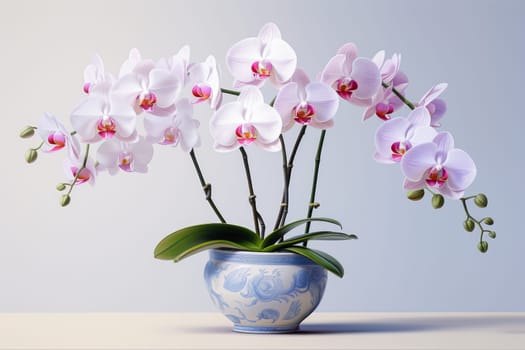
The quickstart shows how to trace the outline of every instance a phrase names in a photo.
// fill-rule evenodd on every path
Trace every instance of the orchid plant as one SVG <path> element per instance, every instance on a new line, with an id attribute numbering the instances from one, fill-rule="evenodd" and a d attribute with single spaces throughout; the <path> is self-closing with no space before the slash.
<path id="1" fill-rule="evenodd" d="M 360 56 L 354 43 L 344 44 L 328 62 L 316 79 L 311 79 L 306 72 L 297 67 L 297 57 L 293 48 L 284 40 L 276 24 L 268 23 L 263 26 L 257 36 L 244 39 L 234 44 L 227 52 L 226 65 L 234 80 L 232 89 L 221 88 L 219 68 L 213 55 L 198 63 L 190 62 L 190 48 L 185 46 L 173 56 L 155 61 L 143 58 L 137 49 L 132 49 L 116 77 L 105 71 L 102 59 L 97 55 L 84 71 L 83 98 L 69 115 L 73 131 L 69 131 L 53 114 L 44 113 L 37 126 L 28 126 L 20 134 L 24 139 L 38 134 L 42 140 L 39 145 L 26 151 L 26 161 L 32 164 L 37 158 L 38 152 L 49 153 L 61 152 L 65 154 L 64 168 L 67 180 L 57 185 L 57 190 L 63 191 L 60 202 L 62 206 L 69 205 L 73 189 L 84 183 L 94 184 L 99 173 L 146 172 L 154 152 L 153 145 L 178 146 L 190 156 L 206 198 L 220 222 L 186 227 L 171 233 L 155 247 L 155 257 L 177 261 L 200 251 L 212 248 L 224 248 L 264 252 L 287 251 L 302 255 L 339 276 L 343 276 L 343 267 L 335 258 L 326 253 L 306 246 L 309 240 L 344 240 L 358 237 L 339 231 L 310 231 L 311 222 L 317 221 L 330 223 L 340 227 L 340 223 L 332 218 L 313 217 L 313 210 L 318 207 L 316 195 L 322 149 L 327 130 L 334 126 L 334 119 L 340 103 L 351 103 L 362 107 L 364 121 L 376 116 L 381 122 L 375 134 L 375 161 L 387 164 L 400 164 L 408 199 L 420 200 L 428 191 L 433 208 L 443 207 L 446 198 L 460 201 L 466 214 L 464 229 L 470 232 L 477 227 L 480 233 L 478 249 L 485 253 L 489 247 L 484 235 L 495 238 L 495 232 L 488 228 L 495 222 L 490 217 L 474 218 L 467 206 L 472 202 L 479 207 L 486 207 L 488 202 L 484 194 L 464 195 L 476 176 L 476 167 L 470 156 L 464 151 L 455 147 L 452 135 L 438 128 L 447 106 L 440 96 L 448 85 L 443 83 L 434 86 L 415 104 L 404 95 L 409 79 L 400 69 L 401 55 L 395 53 L 388 59 L 382 50 L 370 58 Z M 200 143 L 199 121 L 194 119 L 193 106 L 200 103 L 210 104 L 209 129 L 217 152 L 240 151 L 246 175 L 254 229 L 228 224 L 212 197 L 211 185 L 206 181 L 195 152 Z M 283 177 L 283 191 L 278 213 L 271 233 L 258 210 L 246 149 L 254 145 L 268 151 L 282 153 Z M 321 129 L 306 218 L 288 223 L 289 189 L 294 161 L 307 127 Z M 297 124 L 299 128 L 293 148 L 288 152 L 283 134 L 291 131 Z M 264 84 L 274 85 L 275 97 L 270 103 L 265 102 L 261 89 Z M 304 233 L 288 237 L 288 232 L 304 224 Z M 396 116 L 404 105 L 410 110 L 406 117 Z M 224 101 L 227 94 L 236 97 L 231 101 Z"/>

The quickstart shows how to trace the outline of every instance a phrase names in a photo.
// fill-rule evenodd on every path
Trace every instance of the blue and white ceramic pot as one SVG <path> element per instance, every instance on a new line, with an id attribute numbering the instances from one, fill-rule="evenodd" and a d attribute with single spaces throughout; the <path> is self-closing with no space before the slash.
<path id="1" fill-rule="evenodd" d="M 205 268 L 204 275 L 212 301 L 229 320 L 233 321 L 233 331 L 252 333 L 278 333 L 293 332 L 297 330 L 300 324 L 318 305 L 323 295 L 327 279 L 327 271 L 306 258 L 297 254 L 285 252 L 273 252 L 269 253 L 240 251 L 216 249 L 210 251 L 210 258 Z"/>

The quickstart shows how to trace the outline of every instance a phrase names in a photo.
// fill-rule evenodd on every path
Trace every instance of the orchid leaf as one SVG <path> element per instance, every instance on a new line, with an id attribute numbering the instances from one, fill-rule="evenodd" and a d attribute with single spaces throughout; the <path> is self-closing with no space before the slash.
<path id="1" fill-rule="evenodd" d="M 294 246 L 283 249 L 303 256 L 338 276 L 342 278 L 344 274 L 344 269 L 337 259 L 326 253 L 321 251 L 309 248 L 297 246 Z"/>
<path id="2" fill-rule="evenodd" d="M 263 249 L 269 246 L 273 245 L 277 242 L 287 233 L 293 229 L 299 226 L 308 222 L 318 221 L 321 222 L 326 222 L 331 223 L 337 225 L 342 228 L 342 226 L 340 222 L 334 219 L 328 218 L 318 217 L 320 218 L 308 218 L 299 220 L 289 223 L 274 231 L 265 238 L 262 243 L 262 247 Z"/>
<path id="3" fill-rule="evenodd" d="M 264 251 L 275 251 L 301 243 L 310 240 L 342 240 L 357 239 L 358 237 L 353 234 L 347 234 L 342 232 L 326 231 L 320 231 L 318 232 L 308 233 L 293 237 L 276 244 L 269 246 L 264 248 Z"/>
<path id="4" fill-rule="evenodd" d="M 262 241 L 256 233 L 244 227 L 222 223 L 211 223 L 186 227 L 172 233 L 159 242 L 154 251 L 154 256 L 159 259 L 179 261 L 184 258 L 207 249 L 218 248 L 229 248 L 252 251 L 259 251 Z"/>

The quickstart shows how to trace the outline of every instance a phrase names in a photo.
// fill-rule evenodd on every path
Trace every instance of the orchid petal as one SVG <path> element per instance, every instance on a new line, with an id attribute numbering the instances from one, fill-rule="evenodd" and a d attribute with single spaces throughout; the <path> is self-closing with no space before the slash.
<path id="1" fill-rule="evenodd" d="M 331 58 L 323 70 L 321 74 L 320 81 L 328 85 L 332 86 L 336 81 L 344 76 L 343 68 L 343 64 L 346 58 L 344 54 L 339 54 Z"/>
<path id="2" fill-rule="evenodd" d="M 141 55 L 138 49 L 134 48 L 132 49 L 131 49 L 127 60 L 123 63 L 120 69 L 119 75 L 119 79 L 128 74 L 132 73 L 137 64 L 142 60 Z"/>
<path id="3" fill-rule="evenodd" d="M 339 106 L 339 98 L 336 92 L 326 84 L 319 82 L 312 82 L 306 86 L 307 101 L 313 105 L 315 110 L 315 114 L 314 119 L 321 123 L 325 122 L 333 118 L 337 111 Z"/>
<path id="4" fill-rule="evenodd" d="M 272 41 L 281 39 L 281 34 L 279 29 L 277 25 L 273 23 L 269 22 L 271 23 L 266 23 L 260 30 L 258 34 L 258 38 L 261 42 L 263 46 L 265 46 L 272 42 Z"/>
<path id="5" fill-rule="evenodd" d="M 82 139 L 86 141 L 88 140 L 92 141 L 95 139 L 99 140 L 96 133 L 96 126 L 99 119 L 102 118 L 103 110 L 105 103 L 103 99 L 91 96 L 84 100 L 76 107 L 74 109 L 71 114 L 71 123 L 73 127 L 78 133 Z"/>
<path id="6" fill-rule="evenodd" d="M 381 79 L 379 69 L 370 59 L 359 57 L 354 60 L 352 68 L 352 72 L 351 77 L 357 82 L 358 86 L 357 90 L 353 91 L 353 96 L 359 99 L 367 99 L 371 98 L 376 94 L 379 89 L 381 85 Z"/>
<path id="7" fill-rule="evenodd" d="M 215 140 L 214 149 L 218 151 L 227 151 L 235 149 L 239 147 L 235 133 L 235 128 L 246 121 L 243 118 L 243 105 L 238 101 L 223 104 L 212 116 L 209 123 L 210 127 L 210 132 L 214 140 Z"/>
<path id="8" fill-rule="evenodd" d="M 423 143 L 412 148 L 404 155 L 401 161 L 401 168 L 403 173 L 408 180 L 415 181 L 419 181 L 430 168 L 436 164 L 435 157 L 437 145 L 433 143 Z"/>
<path id="9" fill-rule="evenodd" d="M 389 120 L 384 123 L 376 130 L 375 137 L 375 141 L 376 151 L 382 155 L 386 158 L 391 158 L 391 147 L 394 142 L 401 142 L 406 140 L 406 132 L 410 125 L 408 121 L 404 118 L 398 117 Z"/>
<path id="10" fill-rule="evenodd" d="M 280 88 L 278 93 L 274 102 L 274 108 L 277 110 L 281 117 L 283 122 L 283 131 L 289 130 L 288 129 L 295 124 L 292 117 L 292 111 L 295 106 L 300 103 L 298 96 L 298 84 L 294 82 L 291 82 Z"/>
<path id="11" fill-rule="evenodd" d="M 171 73 L 168 71 L 160 69 L 152 69 L 149 75 L 150 90 L 154 92 L 156 96 L 158 106 L 162 108 L 168 107 L 174 103 L 179 93 L 181 88 L 182 82 L 178 80 L 176 75 Z"/>
<path id="12" fill-rule="evenodd" d="M 418 107 L 411 111 L 407 117 L 408 121 L 413 125 L 420 126 L 429 126 L 430 124 L 431 118 L 430 114 L 426 108 L 424 107 Z"/>
<path id="13" fill-rule="evenodd" d="M 447 88 L 448 84 L 446 83 L 440 83 L 433 87 L 428 91 L 427 91 L 421 99 L 418 104 L 420 106 L 425 106 L 434 100 Z"/>
<path id="14" fill-rule="evenodd" d="M 297 57 L 295 52 L 289 44 L 282 40 L 278 39 L 279 40 L 273 40 L 269 45 L 267 58 L 273 66 L 273 71 L 272 76 L 281 84 L 289 80 L 295 72 L 297 64 Z"/>
<path id="15" fill-rule="evenodd" d="M 460 149 L 451 149 L 448 153 L 446 161 L 443 165 L 447 170 L 449 175 L 448 184 L 451 189 L 455 191 L 462 191 L 472 184 L 476 176 L 477 169 L 473 160 L 466 152 Z"/>
<path id="16" fill-rule="evenodd" d="M 240 41 L 232 46 L 228 51 L 226 55 L 226 63 L 229 70 L 233 77 L 237 80 L 244 83 L 252 82 L 254 79 L 253 73 L 251 69 L 251 64 L 255 61 L 262 59 L 261 52 L 260 41 L 256 38 L 248 38 Z"/>

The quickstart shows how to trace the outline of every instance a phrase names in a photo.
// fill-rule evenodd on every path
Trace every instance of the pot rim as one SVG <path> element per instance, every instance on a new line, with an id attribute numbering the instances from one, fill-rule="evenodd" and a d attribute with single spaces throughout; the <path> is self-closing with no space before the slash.
<path id="1" fill-rule="evenodd" d="M 233 262 L 238 262 L 250 264 L 264 264 L 287 265 L 309 265 L 320 266 L 309 259 L 301 255 L 291 252 L 276 251 L 270 252 L 262 252 L 242 250 L 226 249 L 221 248 L 219 249 L 210 249 L 209 254 L 210 260 Z"/>

